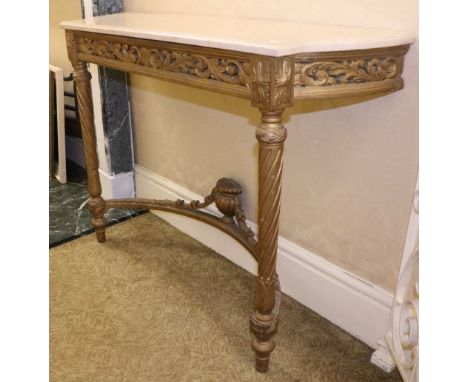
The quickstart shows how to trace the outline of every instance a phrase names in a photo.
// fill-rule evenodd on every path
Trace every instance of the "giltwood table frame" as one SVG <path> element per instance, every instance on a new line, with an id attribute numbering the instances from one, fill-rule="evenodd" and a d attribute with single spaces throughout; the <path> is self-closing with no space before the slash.
<path id="1" fill-rule="evenodd" d="M 190 217 L 211 225 L 231 236 L 246 248 L 258 262 L 258 273 L 255 300 L 255 310 L 250 319 L 250 330 L 253 336 L 251 346 L 255 353 L 256 368 L 260 373 L 268 370 L 270 354 L 275 347 L 274 335 L 277 331 L 280 296 L 280 286 L 276 271 L 276 263 L 279 222 L 283 147 L 287 132 L 282 123 L 282 112 L 299 99 L 310 99 L 393 92 L 403 87 L 402 74 L 404 57 L 410 45 L 362 50 L 316 53 L 305 53 L 276 57 L 137 38 L 66 29 L 68 55 L 73 66 L 86 160 L 89 195 L 89 206 L 98 241 L 104 243 L 106 222 L 104 215 L 109 208 L 144 208 L 172 212 Z M 91 76 L 87 68 L 88 62 L 116 69 L 248 99 L 261 111 L 261 121 L 255 132 L 259 147 L 258 242 L 248 226 L 240 202 L 241 187 L 233 179 L 221 178 L 205 200 L 187 203 L 181 200 L 120 199 L 104 200 L 101 195 L 90 80 Z M 220 218 L 199 210 L 214 202 L 224 216 Z"/>

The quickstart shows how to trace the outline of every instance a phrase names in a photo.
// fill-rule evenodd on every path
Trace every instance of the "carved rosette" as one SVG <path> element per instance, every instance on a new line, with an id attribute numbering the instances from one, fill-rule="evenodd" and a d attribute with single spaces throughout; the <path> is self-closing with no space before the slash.
<path id="1" fill-rule="evenodd" d="M 162 47 L 160 48 L 148 46 L 131 44 L 124 44 L 103 39 L 80 36 L 78 41 L 78 48 L 80 53 L 142 66 L 164 71 L 183 74 L 199 78 L 222 82 L 246 87 L 250 87 L 251 79 L 251 71 L 250 64 L 247 60 L 234 59 L 212 55 L 195 54 L 181 49 Z"/>
<path id="2" fill-rule="evenodd" d="M 395 56 L 386 56 L 378 58 L 362 58 L 339 60 L 327 60 L 324 58 L 318 58 L 301 61 L 296 62 L 295 71 L 295 78 L 294 82 L 296 87 L 314 86 L 324 86 L 354 84 L 387 80 L 397 78 L 402 74 L 404 55 L 397 55 Z"/>

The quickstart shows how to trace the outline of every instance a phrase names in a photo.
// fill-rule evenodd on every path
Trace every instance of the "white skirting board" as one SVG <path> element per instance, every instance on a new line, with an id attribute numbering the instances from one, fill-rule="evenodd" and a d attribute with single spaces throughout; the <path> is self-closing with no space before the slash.
<path id="1" fill-rule="evenodd" d="M 385 335 L 393 299 L 393 294 L 357 276 L 280 236 L 278 246 L 278 255 L 277 268 L 283 292 L 319 314 L 375 349 L 378 347 L 378 341 Z M 201 242 L 251 273 L 256 274 L 256 263 L 242 246 L 222 232 L 208 225 L 186 217 L 170 213 L 155 211 L 156 214 L 180 230 Z M 202 200 L 202 197 L 137 164 L 135 171 L 136 195 L 143 198 L 166 199 Z M 214 206 L 208 206 L 207 211 L 219 214 Z M 248 221 L 250 227 L 257 233 L 257 225 Z"/>
<path id="2" fill-rule="evenodd" d="M 105 199 L 132 198 L 135 197 L 134 176 L 134 172 L 121 173 L 114 175 L 110 175 L 103 171 L 104 170 L 99 169 L 99 172 L 102 189 L 102 197 Z"/>
<path id="3" fill-rule="evenodd" d="M 135 196 L 134 177 L 134 172 L 120 173 L 115 175 L 111 175 L 104 171 L 103 169 L 99 168 L 99 173 L 102 190 L 102 196 L 104 199 L 121 198 L 131 198 Z M 68 159 L 76 163 L 83 168 L 86 168 L 84 152 L 83 140 L 79 138 L 70 136 L 66 136 L 67 159 Z"/>

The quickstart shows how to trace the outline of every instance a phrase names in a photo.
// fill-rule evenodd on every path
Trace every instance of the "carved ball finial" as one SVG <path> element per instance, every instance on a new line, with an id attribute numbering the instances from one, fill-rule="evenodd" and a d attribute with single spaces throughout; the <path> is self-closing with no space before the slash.
<path id="1" fill-rule="evenodd" d="M 242 189 L 239 183 L 234 180 L 230 178 L 222 178 L 217 181 L 216 186 L 216 190 L 221 193 L 228 195 L 238 195 L 242 193 Z"/>
<path id="2" fill-rule="evenodd" d="M 222 178 L 217 181 L 214 191 L 215 203 L 217 207 L 225 216 L 225 220 L 227 223 L 231 223 L 235 214 L 239 201 L 238 200 L 238 195 L 242 194 L 242 189 L 239 183 L 232 179 L 228 178 Z"/>

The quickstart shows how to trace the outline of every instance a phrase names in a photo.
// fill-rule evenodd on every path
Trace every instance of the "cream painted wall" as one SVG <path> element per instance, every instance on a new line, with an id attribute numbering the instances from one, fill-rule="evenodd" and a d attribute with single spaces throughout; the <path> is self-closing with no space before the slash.
<path id="1" fill-rule="evenodd" d="M 358 104 L 356 99 L 299 103 L 285 113 L 288 132 L 284 161 L 283 195 L 280 234 L 311 251 L 388 290 L 393 290 L 396 284 L 418 166 L 418 45 L 411 47 L 404 70 L 405 90 Z M 225 176 L 236 178 L 244 187 L 247 218 L 256 221 L 257 169 L 257 148 L 254 133 L 260 114 L 250 106 L 248 101 L 134 75 L 132 79 L 134 130 L 137 163 L 199 194 L 208 194 L 218 178 Z M 361 24 L 375 27 L 402 28 L 418 31 L 418 2 L 414 0 L 275 0 L 247 0 L 228 3 L 211 0 L 202 3 L 182 0 L 161 1 L 126 0 L 126 11 L 154 11 L 174 13 L 188 13 L 282 19 L 306 22 Z"/>
<path id="2" fill-rule="evenodd" d="M 73 70 L 70 62 L 69 62 L 66 50 L 66 46 L 65 33 L 63 29 L 60 29 L 59 25 L 60 21 L 79 19 L 81 18 L 81 5 L 80 0 L 49 0 L 49 63 L 64 69 L 65 75 L 68 75 Z"/>

